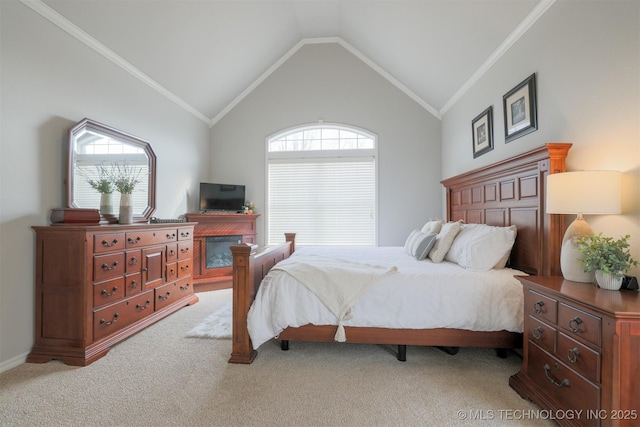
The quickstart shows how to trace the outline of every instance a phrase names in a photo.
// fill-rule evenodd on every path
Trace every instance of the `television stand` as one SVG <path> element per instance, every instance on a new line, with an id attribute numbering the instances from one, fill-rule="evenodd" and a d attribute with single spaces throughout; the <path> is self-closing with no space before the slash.
<path id="1" fill-rule="evenodd" d="M 198 292 L 230 288 L 232 287 L 232 257 L 229 246 L 241 243 L 256 244 L 256 221 L 260 214 L 243 214 L 226 211 L 207 211 L 196 213 L 185 213 L 187 221 L 197 223 L 194 228 L 193 251 L 193 276 L 194 290 Z"/>

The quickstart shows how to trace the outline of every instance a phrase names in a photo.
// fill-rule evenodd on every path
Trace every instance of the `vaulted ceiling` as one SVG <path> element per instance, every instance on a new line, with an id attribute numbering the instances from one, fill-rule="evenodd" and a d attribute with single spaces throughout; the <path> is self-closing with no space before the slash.
<path id="1" fill-rule="evenodd" d="M 21 0 L 28 6 L 142 80 L 212 126 L 254 87 L 301 47 L 310 43 L 339 43 L 393 83 L 438 118 L 548 9 L 554 0 L 218 0 Z"/>

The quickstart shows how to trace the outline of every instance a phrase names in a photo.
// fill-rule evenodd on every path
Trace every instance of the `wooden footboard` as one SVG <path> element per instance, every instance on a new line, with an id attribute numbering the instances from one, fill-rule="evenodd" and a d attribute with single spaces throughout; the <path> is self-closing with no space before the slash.
<path id="1" fill-rule="evenodd" d="M 232 352 L 229 363 L 250 364 L 258 353 L 253 349 L 247 329 L 247 315 L 261 281 L 271 268 L 278 262 L 289 257 L 295 250 L 295 233 L 285 233 L 286 242 L 280 245 L 257 252 L 250 246 L 245 244 L 230 246 L 233 258 L 233 299 Z"/>

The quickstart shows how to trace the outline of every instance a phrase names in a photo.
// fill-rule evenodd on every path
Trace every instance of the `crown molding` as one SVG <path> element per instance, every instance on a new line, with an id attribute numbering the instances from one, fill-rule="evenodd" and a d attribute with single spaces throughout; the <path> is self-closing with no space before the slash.
<path id="1" fill-rule="evenodd" d="M 440 110 L 439 113 L 442 116 L 461 99 L 468 90 L 475 85 L 486 72 L 515 44 L 530 28 L 557 0 L 541 0 L 499 46 L 458 90 Z"/>
<path id="2" fill-rule="evenodd" d="M 175 94 L 167 89 L 156 81 L 94 38 L 40 0 L 21 0 L 21 2 L 60 28 L 132 75 L 173 102 L 208 125 L 211 120 L 187 103 Z"/>

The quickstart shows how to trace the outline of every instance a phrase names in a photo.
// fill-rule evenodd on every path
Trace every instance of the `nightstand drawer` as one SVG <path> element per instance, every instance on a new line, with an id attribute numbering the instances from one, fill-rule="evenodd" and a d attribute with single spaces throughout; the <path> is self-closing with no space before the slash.
<path id="1" fill-rule="evenodd" d="M 590 314 L 571 306 L 562 303 L 559 305 L 558 316 L 558 326 L 570 332 L 574 335 L 582 338 L 598 346 L 601 346 L 601 318 Z"/>
<path id="2" fill-rule="evenodd" d="M 580 343 L 559 331 L 557 338 L 557 349 L 556 356 L 570 367 L 583 375 L 596 382 L 600 381 L 600 353 L 599 353 Z"/>
<path id="3" fill-rule="evenodd" d="M 531 290 L 529 290 L 525 296 L 525 310 L 526 314 L 537 317 L 541 319 L 544 319 L 551 323 L 556 323 L 557 319 L 557 301 L 554 299 Z"/>
<path id="4" fill-rule="evenodd" d="M 527 336 L 528 340 L 533 342 L 551 353 L 554 353 L 556 348 L 556 329 L 542 322 L 531 316 L 526 323 L 527 327 Z"/>
<path id="5" fill-rule="evenodd" d="M 535 345 L 530 345 L 528 349 L 528 371 L 531 378 L 537 385 L 549 395 L 553 397 L 559 402 L 563 402 L 566 407 L 575 410 L 592 411 L 600 408 L 600 388 L 594 384 L 581 377 L 574 372 L 562 363 L 558 361 L 552 356 L 545 352 Z M 594 426 L 598 420 L 594 420 Z"/>

